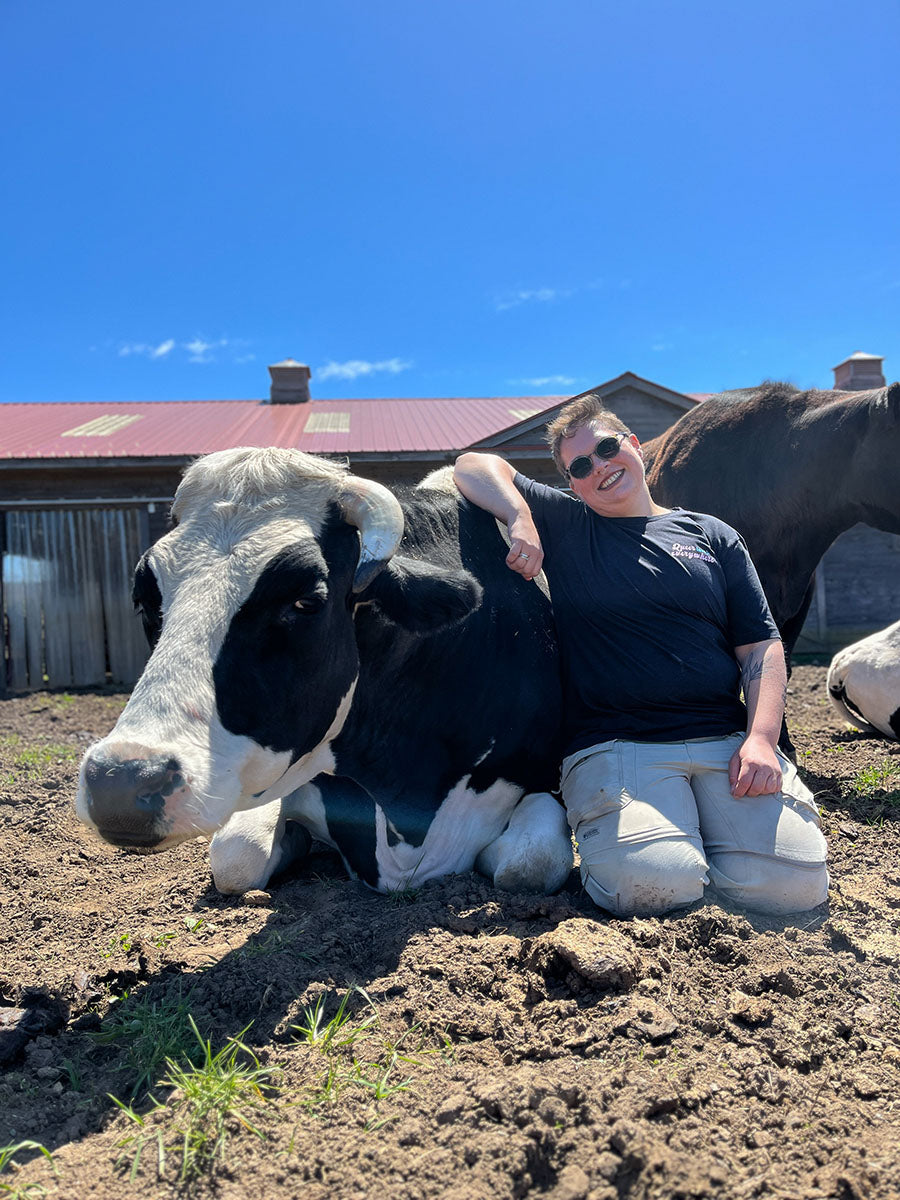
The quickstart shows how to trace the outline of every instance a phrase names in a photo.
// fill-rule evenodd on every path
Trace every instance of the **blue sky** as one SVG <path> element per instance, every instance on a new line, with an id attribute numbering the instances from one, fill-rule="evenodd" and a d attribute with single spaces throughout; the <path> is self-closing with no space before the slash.
<path id="1" fill-rule="evenodd" d="M 584 0 L 327 0 L 195 0 L 71 5 L 32 0 L 0 10 L 0 83 L 4 114 L 0 238 L 4 280 L 0 335 L 0 401 L 246 398 L 268 394 L 267 364 L 290 355 L 312 365 L 314 397 L 575 393 L 628 369 L 682 391 L 711 391 L 780 377 L 804 386 L 831 386 L 831 367 L 856 349 L 885 355 L 888 378 L 900 377 L 900 108 L 897 80 L 900 10 L 895 0 L 815 0 L 591 2 Z"/>

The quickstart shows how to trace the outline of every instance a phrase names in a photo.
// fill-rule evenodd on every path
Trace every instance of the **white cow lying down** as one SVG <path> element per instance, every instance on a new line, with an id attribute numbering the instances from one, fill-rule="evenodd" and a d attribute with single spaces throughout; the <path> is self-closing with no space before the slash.
<path id="1" fill-rule="evenodd" d="M 833 705 L 843 719 L 864 732 L 879 733 L 890 740 L 900 740 L 900 620 L 894 624 L 845 648 L 835 656 L 830 666 L 827 679 L 829 695 Z"/>

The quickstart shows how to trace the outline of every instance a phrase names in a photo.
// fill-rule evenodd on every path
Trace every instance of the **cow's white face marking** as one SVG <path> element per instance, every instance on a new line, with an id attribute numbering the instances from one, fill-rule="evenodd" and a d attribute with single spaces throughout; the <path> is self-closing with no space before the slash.
<path id="1" fill-rule="evenodd" d="M 181 523 L 149 551 L 148 560 L 162 597 L 163 632 L 150 661 L 112 732 L 87 754 L 114 757 L 125 742 L 132 757 L 151 759 L 160 756 L 178 760 L 186 786 L 166 799 L 164 814 L 168 835 L 158 849 L 198 834 L 211 836 L 235 811 L 264 803 L 334 766 L 329 747 L 345 722 L 351 707 L 355 681 L 338 705 L 325 736 L 292 766 L 290 751 L 275 751 L 225 729 L 216 710 L 213 668 L 235 614 L 247 600 L 266 565 L 283 550 L 308 540 L 314 555 L 342 472 L 331 463 L 315 464 L 322 475 L 296 480 L 297 466 L 284 466 L 276 457 L 271 476 L 228 475 L 229 463 L 217 476 L 215 465 L 203 459 L 189 470 L 172 508 Z M 83 768 L 75 808 L 80 819 L 91 825 Z"/>
<path id="2" fill-rule="evenodd" d="M 335 769 L 335 759 L 330 745 L 344 726 L 351 707 L 357 681 L 356 680 L 342 700 L 332 723 L 321 742 L 312 750 L 287 767 L 283 774 L 260 795 L 245 788 L 245 796 L 249 795 L 250 799 L 239 804 L 238 808 L 242 810 L 264 804 L 287 795 L 320 774 L 333 774 Z"/>

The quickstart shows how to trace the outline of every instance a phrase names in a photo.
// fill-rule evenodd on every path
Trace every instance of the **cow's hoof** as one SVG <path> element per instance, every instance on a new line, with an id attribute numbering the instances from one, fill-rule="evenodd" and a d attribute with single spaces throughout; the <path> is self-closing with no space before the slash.
<path id="1" fill-rule="evenodd" d="M 534 856 L 525 862 L 512 861 L 504 864 L 494 875 L 493 884 L 502 891 L 547 895 L 555 893 L 563 887 L 569 877 L 573 864 L 572 855 L 549 858 L 544 862 L 536 862 Z"/>
<path id="2" fill-rule="evenodd" d="M 311 837 L 307 830 L 295 821 L 285 821 L 282 811 L 283 800 L 276 800 L 266 805 L 236 813 L 214 837 L 210 845 L 210 864 L 216 889 L 223 894 L 239 895 L 251 890 L 264 889 L 275 874 L 286 869 L 293 862 L 307 854 L 311 844 Z"/>

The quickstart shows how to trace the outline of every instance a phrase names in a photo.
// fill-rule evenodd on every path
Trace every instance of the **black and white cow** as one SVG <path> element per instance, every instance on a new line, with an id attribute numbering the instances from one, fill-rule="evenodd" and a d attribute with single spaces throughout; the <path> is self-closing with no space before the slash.
<path id="1" fill-rule="evenodd" d="M 832 659 L 827 678 L 828 690 L 832 704 L 843 719 L 863 732 L 880 733 L 890 740 L 900 740 L 900 620 L 894 624 L 843 649 Z"/>
<path id="2" fill-rule="evenodd" d="M 557 652 L 549 602 L 540 590 L 507 570 L 502 538 L 495 520 L 459 497 L 445 473 L 437 473 L 400 502 L 386 487 L 354 477 L 337 464 L 291 450 L 242 448 L 206 455 L 188 469 L 173 501 L 174 528 L 147 552 L 135 572 L 135 594 L 154 653 L 113 731 L 87 751 L 79 776 L 78 816 L 114 845 L 162 849 L 197 835 L 212 837 L 210 857 L 216 887 L 235 894 L 259 886 L 309 846 L 310 835 L 336 846 L 351 871 L 377 889 L 394 890 L 476 866 L 504 888 L 551 892 L 562 885 L 572 865 L 571 843 L 562 808 L 549 794 L 558 773 L 560 694 Z"/>

